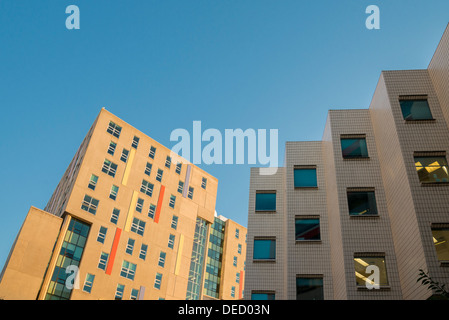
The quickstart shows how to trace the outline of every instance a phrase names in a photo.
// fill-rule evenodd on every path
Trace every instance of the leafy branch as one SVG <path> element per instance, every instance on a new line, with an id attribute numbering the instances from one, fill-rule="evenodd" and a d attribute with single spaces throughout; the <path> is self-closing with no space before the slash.
<path id="1" fill-rule="evenodd" d="M 449 291 L 446 289 L 445 284 L 441 284 L 436 281 L 433 280 L 424 270 L 420 269 L 419 277 L 416 282 L 421 282 L 422 285 L 426 285 L 427 286 L 429 290 L 433 290 L 434 294 L 438 295 L 442 298 L 447 299 L 449 299 Z"/>

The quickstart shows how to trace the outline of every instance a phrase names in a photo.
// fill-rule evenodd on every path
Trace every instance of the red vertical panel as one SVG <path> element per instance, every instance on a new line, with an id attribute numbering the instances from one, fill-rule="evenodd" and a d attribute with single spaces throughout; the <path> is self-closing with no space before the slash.
<path id="1" fill-rule="evenodd" d="M 243 291 L 243 282 L 244 280 L 243 275 L 243 271 L 240 271 L 239 287 L 239 299 L 242 299 L 243 298 L 243 294 L 242 289 Z"/>
<path id="2" fill-rule="evenodd" d="M 108 264 L 106 270 L 106 274 L 110 275 L 112 271 L 112 269 L 116 254 L 119 241 L 121 233 L 122 230 L 119 228 L 117 228 L 115 234 L 111 250 L 109 257 Z"/>
<path id="3" fill-rule="evenodd" d="M 154 219 L 155 222 L 158 223 L 161 210 L 164 194 L 165 190 L 165 186 L 161 185 L 161 187 L 157 204 L 157 206 Z"/>

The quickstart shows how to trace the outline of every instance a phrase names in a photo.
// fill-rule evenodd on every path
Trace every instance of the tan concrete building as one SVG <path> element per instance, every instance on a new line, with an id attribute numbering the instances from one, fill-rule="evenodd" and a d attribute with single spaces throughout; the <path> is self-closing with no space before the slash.
<path id="1" fill-rule="evenodd" d="M 417 281 L 420 269 L 428 271 L 432 279 L 449 285 L 449 179 L 447 157 L 449 149 L 449 31 L 448 26 L 428 68 L 423 70 L 383 71 L 368 109 L 356 110 L 329 110 L 322 141 L 302 142 L 286 142 L 285 166 L 272 176 L 261 176 L 257 168 L 251 170 L 249 202 L 246 289 L 245 299 L 428 299 L 433 293 Z"/>
<path id="2" fill-rule="evenodd" d="M 205 267 L 209 234 L 215 219 L 215 207 L 218 183 L 217 179 L 179 156 L 106 110 L 102 109 L 81 145 L 44 210 L 31 208 L 14 243 L 1 275 L 0 298 L 7 299 L 190 299 L 203 299 Z M 224 295 L 228 299 L 238 299 L 240 295 Z M 230 246 L 234 246 L 234 241 L 230 241 Z M 221 280 L 225 287 L 226 280 Z"/>

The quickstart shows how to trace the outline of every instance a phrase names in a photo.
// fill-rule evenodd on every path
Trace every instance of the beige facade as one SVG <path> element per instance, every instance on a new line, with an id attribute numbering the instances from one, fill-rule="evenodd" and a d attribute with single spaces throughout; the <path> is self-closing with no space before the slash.
<path id="1" fill-rule="evenodd" d="M 285 166 L 272 176 L 260 176 L 256 168 L 252 169 L 249 196 L 246 299 L 389 299 L 428 299 L 433 293 L 417 281 L 420 269 L 428 271 L 433 280 L 449 284 L 448 263 L 444 237 L 449 229 L 449 180 L 447 176 L 447 153 L 449 149 L 449 30 L 447 28 L 427 70 L 382 71 L 369 108 L 358 110 L 329 110 L 322 141 L 304 142 L 286 142 Z M 373 289 L 369 285 L 368 266 L 380 267 L 379 287 Z M 274 239 L 276 252 L 267 250 L 269 242 L 264 239 Z M 264 206 L 267 201 L 276 209 L 257 210 L 257 205 Z M 276 203 L 267 196 L 256 196 L 261 193 L 275 193 Z M 306 179 L 311 185 L 301 185 L 301 179 Z"/>
<path id="2" fill-rule="evenodd" d="M 218 182 L 216 178 L 195 166 L 106 110 L 102 109 L 61 180 L 44 211 L 32 208 L 25 221 L 3 270 L 0 286 L 0 297 L 6 299 L 162 299 L 201 299 L 205 268 L 204 264 L 210 227 L 214 220 L 215 207 Z M 79 272 L 76 282 L 79 286 L 69 291 L 66 280 L 77 274 L 68 266 L 74 266 Z M 198 267 L 191 266 L 192 260 L 202 261 Z"/>

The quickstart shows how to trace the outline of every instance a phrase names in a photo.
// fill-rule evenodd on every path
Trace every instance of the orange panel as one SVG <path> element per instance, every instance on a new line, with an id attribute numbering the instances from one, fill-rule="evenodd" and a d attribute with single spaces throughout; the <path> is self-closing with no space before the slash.
<path id="1" fill-rule="evenodd" d="M 157 205 L 157 206 L 154 219 L 155 222 L 158 223 L 161 210 L 164 194 L 165 190 L 165 186 L 162 185 L 160 191 L 158 200 Z"/>
<path id="2" fill-rule="evenodd" d="M 108 263 L 106 270 L 106 274 L 110 275 L 112 271 L 112 269 L 116 254 L 119 241 L 122 229 L 118 228 L 117 227 L 113 242 L 109 258 Z"/>

